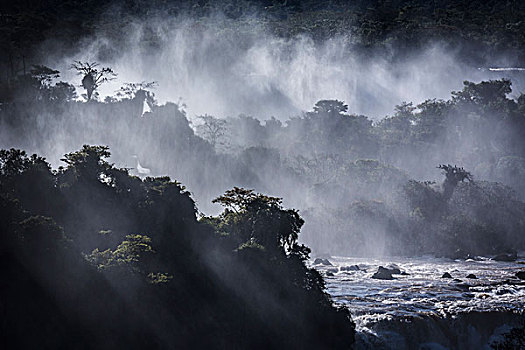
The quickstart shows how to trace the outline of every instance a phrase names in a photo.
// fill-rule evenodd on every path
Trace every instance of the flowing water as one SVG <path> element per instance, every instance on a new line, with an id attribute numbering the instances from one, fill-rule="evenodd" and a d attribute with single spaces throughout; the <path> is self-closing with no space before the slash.
<path id="1" fill-rule="evenodd" d="M 357 337 L 357 347 L 363 349 L 490 349 L 490 343 L 501 338 L 501 334 L 524 322 L 523 312 L 525 305 L 525 281 L 516 278 L 516 272 L 525 270 L 525 260 L 522 256 L 515 262 L 499 262 L 484 258 L 457 260 L 427 257 L 371 259 L 340 257 L 332 257 L 328 259 L 333 266 L 314 265 L 325 277 L 328 292 L 337 304 L 348 306 L 356 323 Z M 381 265 L 399 267 L 403 274 L 394 275 L 394 280 L 381 280 L 371 278 Z M 441 278 L 447 271 L 453 278 Z M 477 278 L 466 278 L 471 273 Z"/>

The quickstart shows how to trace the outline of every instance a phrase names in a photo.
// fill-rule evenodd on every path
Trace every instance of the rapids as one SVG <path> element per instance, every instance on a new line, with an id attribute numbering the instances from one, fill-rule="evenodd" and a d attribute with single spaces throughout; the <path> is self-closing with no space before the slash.
<path id="1" fill-rule="evenodd" d="M 357 349 L 490 349 L 490 343 L 497 340 L 512 327 L 519 325 L 524 321 L 525 293 L 525 281 L 517 279 L 515 273 L 525 269 L 525 262 L 523 256 L 515 262 L 500 262 L 481 257 L 476 259 L 458 260 L 431 257 L 370 259 L 342 257 L 332 257 L 328 259 L 334 266 L 314 265 L 325 277 L 328 292 L 336 304 L 347 306 L 351 311 L 357 330 Z M 379 266 L 393 266 L 399 268 L 403 274 L 394 275 L 394 280 L 371 279 Z M 441 278 L 447 271 L 453 278 Z M 466 278 L 468 274 L 475 274 L 476 279 Z M 360 270 L 352 270 L 348 268 L 357 265 Z"/>

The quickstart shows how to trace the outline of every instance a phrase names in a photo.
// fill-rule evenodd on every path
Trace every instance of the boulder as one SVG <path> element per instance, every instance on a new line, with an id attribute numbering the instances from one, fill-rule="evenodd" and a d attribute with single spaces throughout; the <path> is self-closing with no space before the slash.
<path id="1" fill-rule="evenodd" d="M 372 278 L 377 279 L 389 280 L 393 280 L 394 278 L 392 275 L 392 271 L 389 269 L 384 268 L 383 266 L 379 266 L 378 270 L 372 277 Z"/>
<path id="2" fill-rule="evenodd" d="M 518 278 L 522 280 L 525 280 L 525 270 L 523 271 L 519 271 L 514 275 Z"/>
<path id="3" fill-rule="evenodd" d="M 517 260 L 517 254 L 516 252 L 512 252 L 510 253 L 504 253 L 496 255 L 493 259 L 493 260 L 497 261 L 508 262 L 512 262 Z"/>
<path id="4" fill-rule="evenodd" d="M 465 258 L 465 260 L 476 261 L 483 261 L 483 258 L 479 256 L 475 256 L 468 254 L 467 255 Z"/>
<path id="5" fill-rule="evenodd" d="M 326 276 L 331 277 L 335 276 L 334 275 L 332 272 L 328 271 L 326 272 Z"/>
<path id="6" fill-rule="evenodd" d="M 390 270 L 392 274 L 401 274 L 401 270 L 400 269 L 397 265 L 393 264 L 389 264 L 386 268 L 386 269 Z"/>
<path id="7" fill-rule="evenodd" d="M 327 259 L 320 258 L 316 258 L 314 261 L 314 265 L 322 264 L 323 265 L 329 266 L 333 266 L 329 260 Z"/>
<path id="8" fill-rule="evenodd" d="M 477 278 L 474 274 L 470 274 L 466 276 L 466 278 L 471 279 L 477 279 Z"/>
<path id="9" fill-rule="evenodd" d="M 447 272 L 446 272 L 440 277 L 443 278 L 452 278 L 451 274 Z"/>

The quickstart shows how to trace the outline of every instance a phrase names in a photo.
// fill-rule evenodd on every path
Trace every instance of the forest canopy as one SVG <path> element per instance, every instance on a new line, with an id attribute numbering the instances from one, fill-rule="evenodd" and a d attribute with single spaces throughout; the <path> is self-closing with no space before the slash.
<path id="1" fill-rule="evenodd" d="M 110 155 L 107 147 L 86 145 L 81 150 L 64 155 L 67 167 L 53 170 L 43 158 L 14 149 L 0 151 L 0 206 L 2 241 L 0 254 L 4 276 L 10 283 L 1 290 L 3 300 L 10 300 L 3 316 L 11 321 L 2 324 L 3 343 L 21 347 L 49 347 L 108 346 L 108 341 L 116 346 L 131 348 L 184 346 L 214 348 L 251 347 L 349 348 L 353 340 L 353 325 L 348 310 L 333 306 L 318 271 L 305 265 L 311 250 L 297 242 L 302 220 L 296 211 L 283 208 L 280 200 L 237 187 L 216 199 L 227 207 L 221 215 L 198 219 L 194 201 L 183 186 L 167 177 L 141 179 L 130 175 L 127 169 L 116 168 L 106 160 Z M 32 337 L 22 336 L 29 331 Z"/>

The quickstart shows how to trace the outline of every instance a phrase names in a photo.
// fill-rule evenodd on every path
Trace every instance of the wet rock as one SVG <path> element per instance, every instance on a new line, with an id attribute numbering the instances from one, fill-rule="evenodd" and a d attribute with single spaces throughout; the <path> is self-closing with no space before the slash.
<path id="1" fill-rule="evenodd" d="M 451 278 L 453 277 L 449 274 L 451 273 L 446 272 L 440 277 L 443 278 Z"/>
<path id="2" fill-rule="evenodd" d="M 389 280 L 393 280 L 394 278 L 392 275 L 392 271 L 389 269 L 384 268 L 383 266 L 379 266 L 378 270 L 372 277 L 372 278 L 377 279 Z"/>
<path id="3" fill-rule="evenodd" d="M 331 277 L 335 276 L 334 275 L 332 272 L 328 271 L 326 272 L 326 276 Z"/>
<path id="4" fill-rule="evenodd" d="M 320 258 L 316 258 L 314 261 L 314 265 L 322 264 L 323 265 L 329 266 L 333 266 L 329 260 L 327 259 Z"/>
<path id="5" fill-rule="evenodd" d="M 496 255 L 493 259 L 493 260 L 497 261 L 508 262 L 512 262 L 517 260 L 517 254 L 516 252 L 512 252 L 510 253 L 504 253 Z"/>
<path id="6" fill-rule="evenodd" d="M 390 270 L 392 274 L 401 274 L 401 270 L 400 269 L 397 265 L 393 264 L 389 264 L 386 268 L 386 269 Z"/>
<path id="7" fill-rule="evenodd" d="M 479 256 L 475 256 L 468 254 L 467 255 L 465 258 L 465 260 L 476 261 L 483 261 L 483 258 Z"/>
<path id="8" fill-rule="evenodd" d="M 351 265 L 353 266 L 341 266 L 340 269 L 342 271 L 356 271 L 360 270 L 359 266 L 355 265 Z"/>
<path id="9" fill-rule="evenodd" d="M 405 271 L 401 271 L 400 275 L 406 276 L 411 275 Z"/>
<path id="10" fill-rule="evenodd" d="M 525 280 L 525 271 L 519 271 L 514 275 L 518 278 L 522 280 Z"/>
<path id="11" fill-rule="evenodd" d="M 331 273 L 336 273 L 340 271 L 336 268 L 331 268 L 326 270 Z"/>
<path id="12" fill-rule="evenodd" d="M 468 274 L 466 277 L 466 278 L 471 279 L 477 279 L 477 277 L 473 274 Z"/>
<path id="13" fill-rule="evenodd" d="M 459 283 L 463 281 L 460 279 L 455 278 L 454 280 L 453 278 L 453 282 L 456 282 Z"/>

